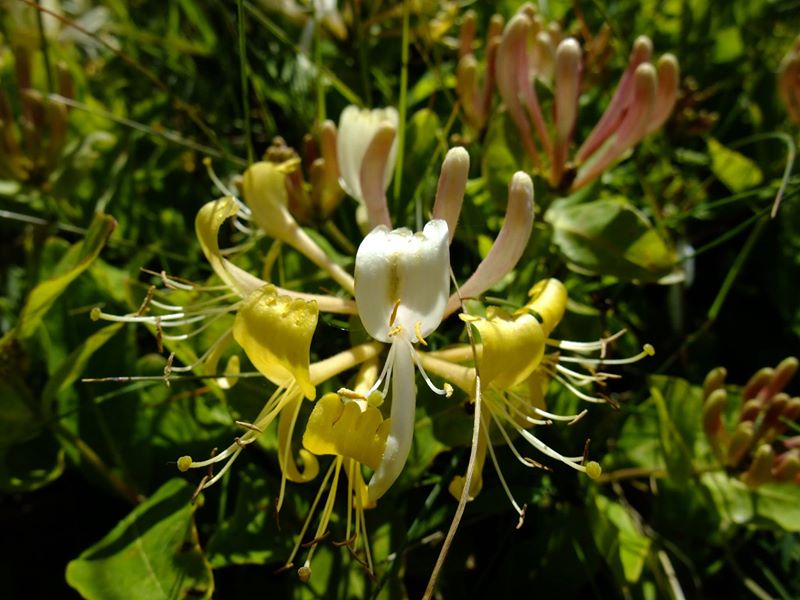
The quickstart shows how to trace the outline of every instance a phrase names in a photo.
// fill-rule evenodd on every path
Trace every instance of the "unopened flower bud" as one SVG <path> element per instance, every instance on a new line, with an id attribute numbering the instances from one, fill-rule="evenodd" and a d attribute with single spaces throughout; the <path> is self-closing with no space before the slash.
<path id="1" fill-rule="evenodd" d="M 774 462 L 772 474 L 775 480 L 783 482 L 793 481 L 800 473 L 800 450 L 795 449 L 786 452 L 778 456 Z"/>
<path id="2" fill-rule="evenodd" d="M 727 375 L 727 370 L 723 367 L 717 367 L 709 371 L 704 381 L 703 388 L 703 396 L 704 400 L 708 400 L 711 393 L 723 386 Z"/>
<path id="3" fill-rule="evenodd" d="M 719 449 L 726 442 L 727 434 L 722 421 L 722 415 L 725 409 L 727 402 L 727 392 L 721 388 L 713 391 L 707 399 L 703 407 L 703 428 L 706 435 L 715 448 Z"/>
<path id="4" fill-rule="evenodd" d="M 743 481 L 750 487 L 755 487 L 768 482 L 772 479 L 772 468 L 775 455 L 772 447 L 768 444 L 762 444 L 758 449 L 749 468 L 742 476 Z"/>
<path id="5" fill-rule="evenodd" d="M 756 397 L 762 389 L 766 386 L 773 376 L 774 370 L 768 366 L 760 369 L 755 373 L 751 377 L 743 389 L 742 394 L 742 402 L 745 403 L 749 400 Z"/>
<path id="6" fill-rule="evenodd" d="M 734 467 L 738 465 L 750 448 L 754 438 L 754 427 L 752 422 L 746 421 L 738 424 L 731 438 L 728 448 L 727 464 Z"/>

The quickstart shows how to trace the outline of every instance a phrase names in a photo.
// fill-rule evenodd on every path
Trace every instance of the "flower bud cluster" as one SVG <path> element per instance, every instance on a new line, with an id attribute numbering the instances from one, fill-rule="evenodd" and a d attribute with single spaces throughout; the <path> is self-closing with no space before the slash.
<path id="1" fill-rule="evenodd" d="M 791 397 L 783 391 L 796 372 L 800 363 L 796 357 L 788 357 L 774 368 L 766 367 L 756 372 L 742 389 L 740 405 L 734 409 L 732 417 L 733 427 L 728 427 L 725 422 L 728 405 L 728 392 L 724 386 L 727 371 L 720 366 L 707 374 L 704 385 L 703 429 L 718 459 L 728 467 L 738 472 L 745 483 L 752 487 L 771 482 L 791 482 L 800 483 L 800 436 L 785 437 L 786 430 L 800 417 L 800 397 Z"/>

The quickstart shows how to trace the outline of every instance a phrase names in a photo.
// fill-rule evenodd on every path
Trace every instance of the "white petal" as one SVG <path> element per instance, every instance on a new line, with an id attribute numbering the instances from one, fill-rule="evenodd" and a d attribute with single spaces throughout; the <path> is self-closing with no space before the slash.
<path id="1" fill-rule="evenodd" d="M 394 327 L 401 326 L 409 340 L 417 342 L 417 328 L 424 337 L 434 331 L 441 321 L 449 294 L 449 258 L 448 227 L 446 221 L 437 219 L 427 223 L 423 231 L 416 234 L 405 228 L 391 231 L 382 226 L 377 227 L 365 237 L 358 249 L 355 268 L 355 298 L 361 320 L 368 333 L 377 340 L 387 343 L 393 341 L 389 333 Z"/>

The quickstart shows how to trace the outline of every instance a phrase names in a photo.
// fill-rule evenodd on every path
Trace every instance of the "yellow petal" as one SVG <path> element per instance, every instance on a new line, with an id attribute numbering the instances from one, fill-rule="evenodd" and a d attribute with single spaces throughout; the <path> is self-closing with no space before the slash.
<path id="1" fill-rule="evenodd" d="M 222 257 L 219 247 L 218 238 L 218 232 L 223 223 L 229 218 L 235 216 L 238 211 L 238 205 L 233 197 L 226 197 L 207 203 L 198 212 L 195 222 L 195 228 L 196 234 L 206 258 L 217 275 L 232 289 L 244 297 L 265 284 L 263 281 L 234 265 Z"/>
<path id="2" fill-rule="evenodd" d="M 380 464 L 384 451 L 391 424 L 391 419 L 383 419 L 379 410 L 370 405 L 363 409 L 357 401 L 343 402 L 337 393 L 330 393 L 323 396 L 316 404 L 308 420 L 303 439 L 303 446 L 313 453 L 319 455 L 338 455 L 353 459 L 375 470 Z"/>
<path id="3" fill-rule="evenodd" d="M 318 303 L 279 295 L 274 286 L 268 284 L 246 297 L 236 316 L 233 328 L 234 337 L 256 368 L 276 385 L 282 385 L 294 379 L 306 397 L 313 400 L 317 394 L 310 378 L 309 369 L 311 340 L 316 327 L 318 316 Z"/>
<path id="4" fill-rule="evenodd" d="M 487 317 L 473 321 L 481 336 L 482 348 L 479 358 L 479 371 L 484 385 L 491 385 L 499 389 L 505 389 L 524 381 L 540 363 L 544 353 L 546 336 L 541 326 L 534 316 L 527 314 L 518 315 L 513 317 L 504 311 L 490 309 L 487 313 Z"/>
<path id="5" fill-rule="evenodd" d="M 541 318 L 542 329 L 547 337 L 552 332 L 564 316 L 567 300 L 567 291 L 563 283 L 556 279 L 550 278 L 538 282 L 529 290 L 530 301 L 517 313 L 531 312 Z"/>

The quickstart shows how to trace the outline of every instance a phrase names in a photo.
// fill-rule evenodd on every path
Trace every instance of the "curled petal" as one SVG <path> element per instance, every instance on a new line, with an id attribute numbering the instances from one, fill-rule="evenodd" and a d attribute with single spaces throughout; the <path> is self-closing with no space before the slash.
<path id="1" fill-rule="evenodd" d="M 316 303 L 279 295 L 275 287 L 271 285 L 266 285 L 245 299 L 235 318 L 233 329 L 234 337 L 254 365 L 264 376 L 277 385 L 283 385 L 292 380 L 296 381 L 304 395 L 310 399 L 315 399 L 316 391 L 309 374 L 310 348 L 318 317 L 318 309 Z"/>
<path id="2" fill-rule="evenodd" d="M 279 419 L 278 432 L 278 455 L 282 473 L 284 478 L 297 483 L 303 483 L 313 480 L 319 472 L 319 464 L 315 456 L 306 449 L 300 449 L 299 454 L 304 469 L 299 469 L 295 461 L 292 451 L 292 439 L 302 398 L 298 395 L 289 402 L 281 412 Z"/>
<path id="3" fill-rule="evenodd" d="M 317 455 L 336 455 L 354 459 L 374 470 L 379 466 L 384 452 L 391 425 L 391 419 L 384 420 L 379 410 L 372 406 L 361 407 L 357 401 L 343 402 L 337 393 L 329 393 L 320 398 L 309 417 L 303 437 L 303 444 L 306 449 Z"/>
<path id="4" fill-rule="evenodd" d="M 235 199 L 229 196 L 206 204 L 199 210 L 195 220 L 195 229 L 197 237 L 206 258 L 214 271 L 223 282 L 240 295 L 244 297 L 263 286 L 265 282 L 234 265 L 224 258 L 219 250 L 218 233 L 220 228 L 227 219 L 236 215 L 238 211 L 238 205 Z"/>
<path id="5" fill-rule="evenodd" d="M 469 172 L 469 155 L 463 147 L 457 147 L 449 150 L 442 165 L 433 211 L 433 219 L 444 219 L 447 223 L 449 234 L 449 243 L 452 241 L 461 210 Z"/>
<path id="6" fill-rule="evenodd" d="M 474 297 L 478 296 L 494 285 L 516 266 L 526 247 L 531 233 L 534 216 L 534 194 L 532 181 L 528 175 L 522 172 L 516 172 L 512 178 L 509 187 L 508 207 L 503 225 L 489 253 L 483 260 L 470 278 L 460 287 L 460 294 L 462 298 Z M 452 314 L 459 306 L 459 297 L 455 294 L 450 297 L 444 315 Z"/>
<path id="7" fill-rule="evenodd" d="M 530 312 L 538 317 L 545 335 L 549 336 L 561 320 L 566 310 L 567 296 L 567 290 L 562 282 L 553 278 L 538 281 L 529 291 L 530 301 L 518 312 Z"/>
<path id="8" fill-rule="evenodd" d="M 404 228 L 391 231 L 380 225 L 365 237 L 357 251 L 355 270 L 355 296 L 360 318 L 367 332 L 375 339 L 387 343 L 392 341 L 391 332 L 398 326 L 404 329 L 410 340 L 416 342 L 418 333 L 425 336 L 432 332 L 441 321 L 449 292 L 449 261 L 448 226 L 444 220 L 439 219 L 428 222 L 422 232 L 414 233 Z"/>

